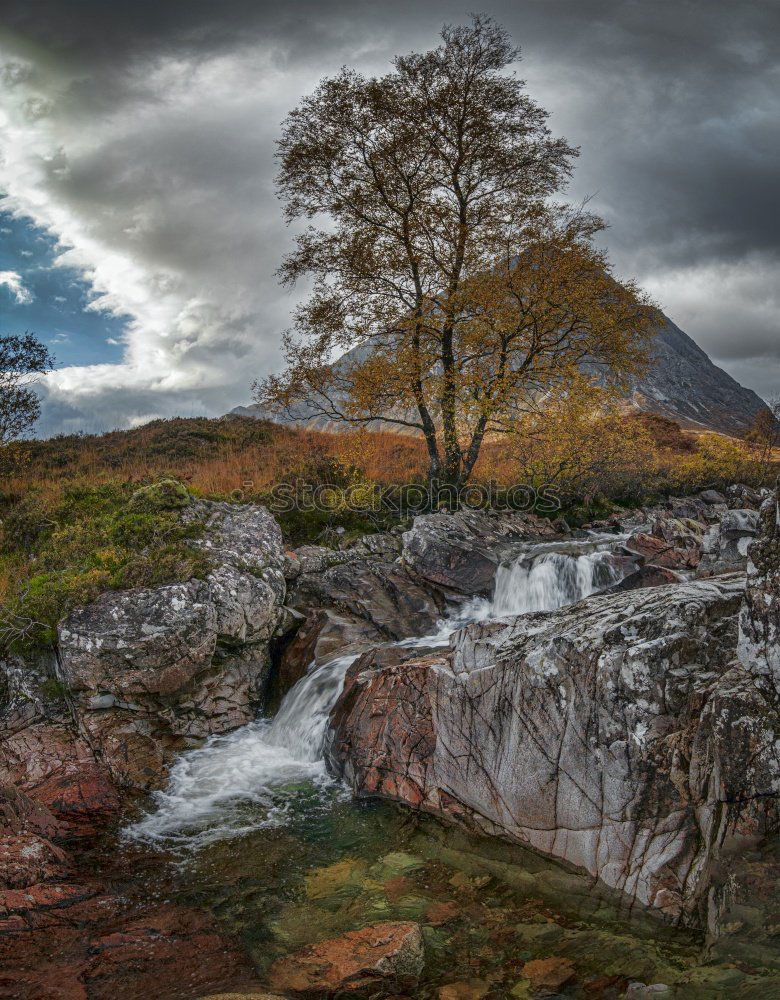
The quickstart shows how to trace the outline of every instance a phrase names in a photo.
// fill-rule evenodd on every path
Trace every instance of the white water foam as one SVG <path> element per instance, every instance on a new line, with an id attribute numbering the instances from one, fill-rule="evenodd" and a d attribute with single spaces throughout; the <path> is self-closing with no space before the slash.
<path id="1" fill-rule="evenodd" d="M 290 807 L 289 787 L 308 781 L 324 789 L 335 785 L 326 772 L 322 751 L 328 717 L 342 687 L 344 675 L 356 656 L 341 656 L 311 670 L 288 692 L 274 720 L 262 719 L 227 734 L 210 737 L 202 747 L 182 754 L 170 770 L 167 789 L 152 794 L 157 809 L 123 831 L 127 839 L 193 847 L 260 828 L 284 824 Z"/>
<path id="2" fill-rule="evenodd" d="M 491 617 L 501 618 L 534 612 L 554 610 L 574 603 L 619 581 L 622 575 L 607 551 L 594 551 L 580 554 L 549 552 L 539 555 L 522 557 L 509 566 L 500 566 L 497 572 Z"/>
<path id="3" fill-rule="evenodd" d="M 124 831 L 125 838 L 175 847 L 196 848 L 210 842 L 286 823 L 303 782 L 308 789 L 332 795 L 337 786 L 327 774 L 323 758 L 323 747 L 329 715 L 339 695 L 347 669 L 357 656 L 342 656 L 312 668 L 286 695 L 274 720 L 262 719 L 228 734 L 210 737 L 202 747 L 182 754 L 170 770 L 167 790 L 154 793 L 155 809 Z M 410 647 L 447 647 L 452 634 L 470 622 L 557 608 L 574 602 L 617 581 L 621 577 L 604 549 L 618 540 L 612 535 L 607 542 L 596 539 L 578 544 L 534 546 L 510 565 L 498 569 L 493 600 L 475 598 L 464 603 L 451 617 L 440 621 L 436 632 L 422 637 L 411 637 L 398 644 Z"/>

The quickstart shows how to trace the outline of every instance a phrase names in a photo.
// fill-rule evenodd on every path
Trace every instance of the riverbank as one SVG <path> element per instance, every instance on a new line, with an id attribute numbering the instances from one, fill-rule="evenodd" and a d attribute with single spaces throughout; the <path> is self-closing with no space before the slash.
<path id="1" fill-rule="evenodd" d="M 759 515 L 716 496 L 597 525 L 575 537 L 529 516 L 492 519 L 485 514 L 428 515 L 410 533 L 371 536 L 340 552 L 308 546 L 285 555 L 267 530 L 248 547 L 247 525 L 263 523 L 256 510 L 214 511 L 211 548 L 224 568 L 202 602 L 232 627 L 239 642 L 175 680 L 182 688 L 149 689 L 147 678 L 183 625 L 158 611 L 152 632 L 145 614 L 176 594 L 162 587 L 153 599 L 100 606 L 63 628 L 62 676 L 79 679 L 66 703 L 82 722 L 77 739 L 35 692 L 16 698 L 11 746 L 26 776 L 15 784 L 28 799 L 6 816 L 6 845 L 16 846 L 17 886 L 8 886 L 2 945 L 5 996 L 75 998 L 144 996 L 156 984 L 159 996 L 195 998 L 217 991 L 272 989 L 284 996 L 336 994 L 367 963 L 374 994 L 433 998 L 533 996 L 552 989 L 572 997 L 643 995 L 633 983 L 664 986 L 671 997 L 768 996 L 778 985 L 772 945 L 772 846 L 741 842 L 738 859 L 713 851 L 710 885 L 725 894 L 717 906 L 718 934 L 676 930 L 606 886 L 504 841 L 485 839 L 388 804 L 352 802 L 324 767 L 324 745 L 343 732 L 344 709 L 355 703 L 349 687 L 364 674 L 381 679 L 390 670 L 411 679 L 418 665 L 443 663 L 474 629 L 488 637 L 512 623 L 556 622 L 554 609 L 574 604 L 579 611 L 556 613 L 569 624 L 600 600 L 617 609 L 654 597 L 660 622 L 667 603 L 699 587 L 716 589 L 739 573 Z M 412 687 L 400 703 L 384 700 L 378 714 L 419 754 L 419 692 Z M 271 681 L 268 665 L 288 690 L 274 719 L 251 721 L 252 669 Z M 261 573 L 268 567 L 286 578 L 284 597 L 253 583 L 237 590 L 243 619 L 223 581 L 241 580 L 250 547 Z M 131 651 L 135 628 L 145 641 L 145 674 L 117 672 L 118 634 Z M 116 830 L 117 775 L 136 799 Z M 219 721 L 205 742 L 186 750 L 180 736 L 213 720 Z M 736 644 L 736 613 L 744 584 L 739 582 L 726 621 L 723 642 Z M 420 806 L 398 782 L 371 792 Z M 264 656 L 272 620 L 284 641 Z M 386 740 L 372 749 L 374 766 L 394 751 Z M 191 686 L 205 684 L 206 697 L 192 700 Z M 148 753 L 160 738 L 169 758 Z M 224 682 L 235 670 L 246 686 Z M 748 884 L 749 904 L 733 887 Z M 682 643 L 677 663 L 695 648 Z M 29 864 L 31 848 L 41 854 L 40 864 Z M 126 687 L 141 676 L 143 692 Z M 75 639 L 101 635 L 99 645 Z M 37 751 L 29 739 L 47 736 Z M 46 752 L 57 759 L 46 773 Z"/>

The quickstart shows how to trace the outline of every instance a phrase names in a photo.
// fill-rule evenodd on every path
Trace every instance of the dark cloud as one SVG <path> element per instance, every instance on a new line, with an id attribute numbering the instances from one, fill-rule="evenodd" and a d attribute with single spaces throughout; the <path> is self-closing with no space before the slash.
<path id="1" fill-rule="evenodd" d="M 112 406 L 132 420 L 189 399 L 215 413 L 246 398 L 250 379 L 277 363 L 279 334 L 286 324 L 293 300 L 277 288 L 273 273 L 288 240 L 273 192 L 273 144 L 281 118 L 317 80 L 347 62 L 367 72 L 383 72 L 394 53 L 432 46 L 443 21 L 464 21 L 469 7 L 451 2 L 259 2 L 252 0 L 111 3 L 95 0 L 5 0 L 0 15 L 0 51 L 7 53 L 6 77 L 32 145 L 47 137 L 4 181 L 16 212 L 34 204 L 37 221 L 73 245 L 73 261 L 104 295 L 103 305 L 135 317 L 128 330 L 128 368 L 85 374 L 86 392 L 96 412 Z M 551 128 L 582 147 L 570 195 L 588 197 L 611 225 L 604 237 L 620 274 L 638 276 L 668 313 L 726 368 L 765 395 L 780 387 L 777 279 L 780 268 L 778 171 L 780 155 L 780 6 L 773 0 L 736 3 L 719 0 L 503 0 L 478 5 L 505 25 L 522 48 L 521 71 L 533 96 L 552 111 Z M 141 374 L 150 364 L 169 368 L 169 377 L 145 386 Z M 40 171 L 33 191 L 23 169 Z"/>

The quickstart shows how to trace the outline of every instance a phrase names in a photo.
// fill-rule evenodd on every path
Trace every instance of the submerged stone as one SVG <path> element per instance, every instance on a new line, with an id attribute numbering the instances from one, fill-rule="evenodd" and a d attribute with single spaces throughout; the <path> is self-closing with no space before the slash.
<path id="1" fill-rule="evenodd" d="M 421 975 L 424 959 L 422 934 L 418 924 L 406 922 L 387 922 L 366 927 L 308 947 L 275 963 L 270 972 L 271 988 L 302 995 L 329 995 L 336 992 L 359 996 L 375 990 L 379 981 L 408 987 L 414 985 Z"/>

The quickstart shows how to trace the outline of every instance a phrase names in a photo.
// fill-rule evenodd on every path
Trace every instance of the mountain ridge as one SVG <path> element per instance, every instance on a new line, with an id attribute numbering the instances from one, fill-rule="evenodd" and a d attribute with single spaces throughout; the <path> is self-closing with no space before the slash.
<path id="1" fill-rule="evenodd" d="M 634 383 L 626 401 L 628 407 L 639 412 L 655 413 L 678 422 L 688 429 L 709 430 L 736 436 L 744 434 L 750 427 L 759 411 L 767 406 L 765 401 L 752 390 L 743 386 L 713 362 L 704 350 L 669 318 L 662 314 L 663 321 L 657 328 L 650 361 L 646 373 Z M 281 417 L 258 404 L 235 407 L 224 416 L 247 417 L 270 420 L 283 424 L 330 431 L 346 429 L 345 425 L 308 411 L 303 402 L 292 416 Z M 342 357 L 349 358 L 365 348 L 357 347 Z M 384 423 L 375 420 L 368 426 L 378 430 Z M 404 429 L 388 423 L 387 427 L 400 432 Z"/>

